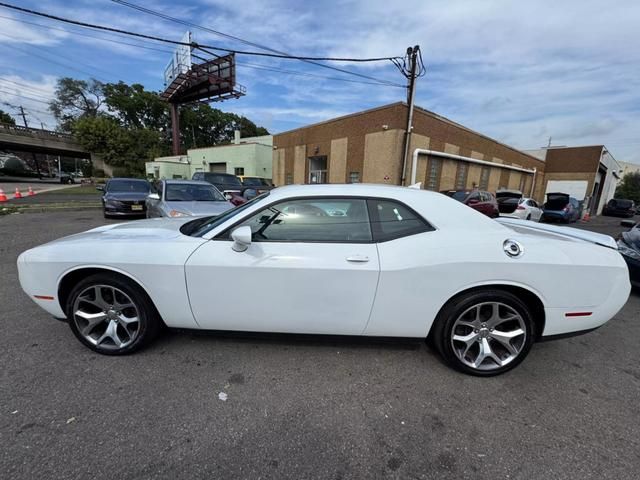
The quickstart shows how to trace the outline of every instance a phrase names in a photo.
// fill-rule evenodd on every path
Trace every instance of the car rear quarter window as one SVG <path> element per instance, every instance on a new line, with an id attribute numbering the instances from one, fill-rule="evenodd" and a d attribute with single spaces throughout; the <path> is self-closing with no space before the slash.
<path id="1" fill-rule="evenodd" d="M 433 227 L 415 212 L 405 205 L 394 200 L 384 199 L 371 199 L 367 200 L 371 222 L 374 241 L 381 242 L 430 231 L 434 231 Z"/>

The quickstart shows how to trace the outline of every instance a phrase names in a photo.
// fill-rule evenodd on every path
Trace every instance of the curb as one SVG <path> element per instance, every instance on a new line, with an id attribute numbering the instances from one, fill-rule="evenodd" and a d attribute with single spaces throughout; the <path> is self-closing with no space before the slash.
<path id="1" fill-rule="evenodd" d="M 102 209 L 102 205 L 96 205 L 92 204 L 86 205 L 72 205 L 56 206 L 55 204 L 49 205 L 44 205 L 40 204 L 42 205 L 16 206 L 17 205 L 12 206 L 15 211 L 10 214 L 19 213 L 43 213 L 60 211 L 75 210 L 79 211 L 88 210 Z"/>

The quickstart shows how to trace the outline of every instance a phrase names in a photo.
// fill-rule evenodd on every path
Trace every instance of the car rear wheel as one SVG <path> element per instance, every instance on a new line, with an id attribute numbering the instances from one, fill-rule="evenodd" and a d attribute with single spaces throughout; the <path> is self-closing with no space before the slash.
<path id="1" fill-rule="evenodd" d="M 437 348 L 445 361 L 453 367 L 466 373 L 479 376 L 491 376 L 503 373 L 517 366 L 527 356 L 533 341 L 533 319 L 528 307 L 513 294 L 500 290 L 480 290 L 459 296 L 448 302 L 437 317 L 434 327 L 434 340 Z"/>
<path id="2" fill-rule="evenodd" d="M 80 282 L 71 292 L 67 301 L 66 309 L 71 329 L 78 339 L 89 348 L 99 353 L 110 355 L 119 355 L 131 353 L 145 346 L 156 336 L 160 329 L 161 321 L 153 304 L 145 292 L 133 282 L 117 275 L 99 273 L 89 277 Z"/>

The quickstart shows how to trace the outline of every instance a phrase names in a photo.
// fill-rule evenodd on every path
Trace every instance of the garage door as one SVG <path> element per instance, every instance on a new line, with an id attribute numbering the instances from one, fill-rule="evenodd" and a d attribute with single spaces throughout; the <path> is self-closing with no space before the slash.
<path id="1" fill-rule="evenodd" d="M 222 162 L 220 163 L 210 163 L 209 166 L 209 171 L 215 173 L 226 173 L 226 166 L 227 166 L 226 162 Z"/>

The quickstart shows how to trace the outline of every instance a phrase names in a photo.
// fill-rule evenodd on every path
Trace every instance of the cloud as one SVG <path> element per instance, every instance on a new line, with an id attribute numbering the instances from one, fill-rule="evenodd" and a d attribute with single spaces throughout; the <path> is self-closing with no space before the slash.
<path id="1" fill-rule="evenodd" d="M 55 31 L 47 32 L 36 27 L 25 24 L 15 20 L 16 17 L 4 10 L 0 11 L 0 44 L 25 44 L 42 46 L 59 44 L 69 35 L 65 32 Z"/>
<path id="2" fill-rule="evenodd" d="M 23 118 L 18 115 L 20 106 L 22 106 L 27 116 L 27 122 L 30 127 L 40 128 L 42 123 L 46 129 L 55 129 L 56 123 L 55 119 L 48 109 L 48 102 L 53 99 L 57 79 L 55 76 L 45 75 L 34 78 L 28 78 L 13 74 L 2 74 L 0 78 L 0 108 L 11 114 L 16 120 L 18 124 L 22 126 Z"/>

